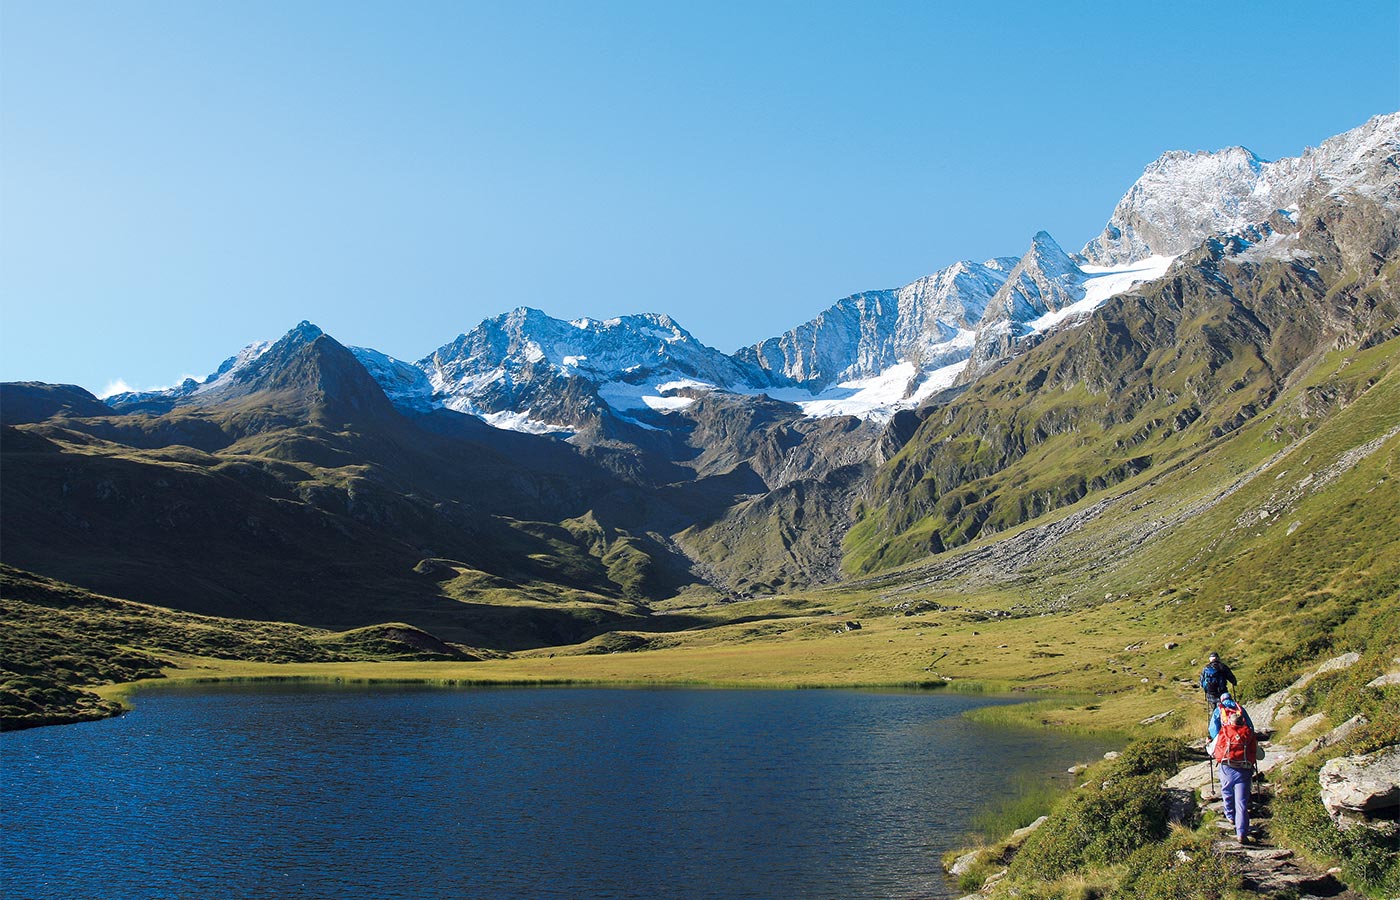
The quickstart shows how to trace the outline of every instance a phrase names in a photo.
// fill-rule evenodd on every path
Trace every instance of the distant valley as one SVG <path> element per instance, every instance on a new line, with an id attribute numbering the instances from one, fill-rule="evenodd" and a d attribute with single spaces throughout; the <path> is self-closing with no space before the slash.
<path id="1" fill-rule="evenodd" d="M 1032 534 L 1026 529 L 1196 472 L 1208 454 L 1237 457 L 1240 472 L 1259 464 L 1262 421 L 1271 454 L 1286 453 L 1392 379 L 1400 326 L 1400 114 L 1384 115 L 1288 160 L 1268 163 L 1243 150 L 1164 154 L 1126 194 L 1100 235 L 1072 255 L 1039 231 L 1023 256 L 957 262 L 905 287 L 848 296 L 793 330 L 729 355 L 705 346 L 661 312 L 565 322 L 525 307 L 486 321 L 413 364 L 342 344 L 309 322 L 235 354 L 207 378 L 163 391 L 96 397 L 75 385 L 4 384 L 4 563 L 94 591 L 195 613 L 345 629 L 397 620 L 463 646 L 505 651 L 570 644 L 621 630 L 664 632 L 692 625 L 698 609 L 932 567 L 957 547 Z M 1041 597 L 1056 608 L 1095 601 L 1084 591 Z M 1163 522 L 1190 530 L 1194 515 L 1178 509 Z M 1394 454 L 1393 431 L 1379 449 Z M 1008 568 L 1001 587 L 1020 583 Z"/>

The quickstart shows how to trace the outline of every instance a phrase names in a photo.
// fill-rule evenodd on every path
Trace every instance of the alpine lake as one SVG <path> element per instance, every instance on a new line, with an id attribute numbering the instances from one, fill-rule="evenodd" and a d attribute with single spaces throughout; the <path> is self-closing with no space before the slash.
<path id="1" fill-rule="evenodd" d="M 134 711 L 112 720 L 3 734 L 3 843 L 0 847 L 0 894 L 18 898 L 520 898 L 702 898 L 713 900 L 808 898 L 948 898 L 962 894 L 941 872 L 941 854 L 965 842 L 973 814 L 1032 779 L 1069 778 L 1065 769 L 1104 752 L 1104 741 L 1059 730 L 1028 730 L 978 724 L 962 712 L 1015 699 L 931 691 L 749 690 L 679 688 L 459 688 L 261 684 L 167 686 L 138 694 Z"/>

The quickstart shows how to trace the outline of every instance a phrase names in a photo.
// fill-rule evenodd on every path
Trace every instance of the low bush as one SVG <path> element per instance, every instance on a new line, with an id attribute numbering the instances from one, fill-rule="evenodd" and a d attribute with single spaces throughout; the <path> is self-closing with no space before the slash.
<path id="1" fill-rule="evenodd" d="M 1004 896 L 1013 897 L 1017 900 L 1102 900 L 1108 896 L 1112 888 L 1111 878 L 1105 873 L 1100 873 L 1096 876 L 1088 876 L 1074 875 L 1061 878 L 1051 882 L 1039 882 L 1017 886 L 1014 891 Z M 992 895 L 1001 898 L 1001 893 Z"/>
<path id="2" fill-rule="evenodd" d="M 1219 900 L 1241 886 L 1241 879 L 1226 858 L 1213 852 L 1209 838 L 1176 827 L 1166 841 L 1146 844 L 1135 851 L 1127 860 L 1126 874 L 1110 895 L 1111 900 Z"/>
<path id="3" fill-rule="evenodd" d="M 1069 796 L 1052 813 L 1049 821 L 1030 836 L 1011 864 L 1009 875 L 1019 880 L 1053 881 L 1082 871 L 1091 866 L 1105 866 L 1119 863 L 1144 844 L 1162 839 L 1167 832 L 1167 806 L 1158 775 L 1136 775 L 1123 777 L 1085 788 Z"/>
<path id="4" fill-rule="evenodd" d="M 1179 738 L 1162 736 L 1139 740 L 1127 746 L 1113 764 L 1110 777 L 1130 777 L 1148 775 L 1171 775 L 1178 771 L 1181 760 L 1187 749 L 1186 743 Z"/>

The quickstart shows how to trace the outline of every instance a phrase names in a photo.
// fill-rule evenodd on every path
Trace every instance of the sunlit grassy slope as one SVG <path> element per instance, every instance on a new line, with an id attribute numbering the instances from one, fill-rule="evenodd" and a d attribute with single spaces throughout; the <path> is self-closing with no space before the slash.
<path id="1" fill-rule="evenodd" d="M 48 633 L 70 635 L 70 656 L 96 641 L 157 660 L 170 678 L 278 676 L 354 680 L 407 680 L 442 683 L 527 682 L 695 683 L 764 686 L 938 685 L 947 689 L 1015 690 L 1054 698 L 1010 713 L 1019 719 L 1095 728 L 1119 728 L 1151 715 L 1175 711 L 1152 728 L 1165 731 L 1196 728 L 1198 695 L 1192 679 L 1211 648 L 1220 651 L 1241 676 L 1246 697 L 1274 688 L 1309 661 L 1347 649 L 1400 648 L 1400 381 L 1387 343 L 1364 352 L 1330 357 L 1267 413 L 1188 460 L 1156 468 L 1048 517 L 894 571 L 805 594 L 718 604 L 708 595 L 659 603 L 635 630 L 608 633 L 584 643 L 474 660 L 406 660 L 390 646 L 349 651 L 336 633 L 261 623 L 255 633 L 236 623 L 144 607 L 162 626 L 134 629 L 105 625 L 92 603 L 45 605 Z M 1306 400 L 1324 391 L 1349 399 L 1318 422 Z M 14 578 L 5 579 L 5 616 L 16 623 L 27 614 L 14 603 Z M 94 678 L 123 680 L 149 673 L 135 671 Z M 191 641 L 194 633 L 225 637 Z"/>

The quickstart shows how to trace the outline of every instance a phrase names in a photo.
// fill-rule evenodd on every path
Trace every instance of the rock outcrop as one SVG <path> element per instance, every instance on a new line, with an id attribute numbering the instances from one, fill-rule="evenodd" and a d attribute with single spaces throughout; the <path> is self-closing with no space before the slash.
<path id="1" fill-rule="evenodd" d="M 1251 705 L 1250 712 L 1255 728 L 1261 730 L 1271 730 L 1290 700 L 1319 675 L 1344 669 L 1356 664 L 1360 658 L 1359 653 L 1351 652 L 1329 659 L 1291 684 L 1261 701 Z"/>
<path id="2" fill-rule="evenodd" d="M 1393 833 L 1400 818 L 1400 747 L 1392 746 L 1366 755 L 1339 757 L 1328 761 L 1319 773 L 1321 799 L 1331 817 L 1343 830 L 1358 824 L 1380 823 Z"/>

